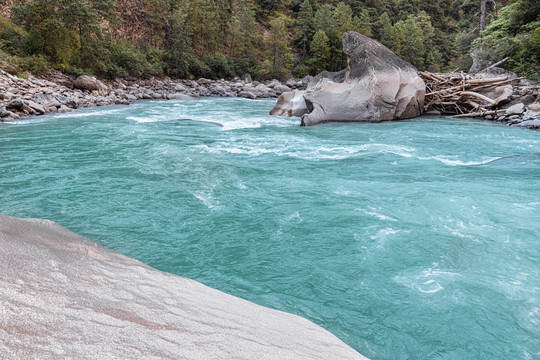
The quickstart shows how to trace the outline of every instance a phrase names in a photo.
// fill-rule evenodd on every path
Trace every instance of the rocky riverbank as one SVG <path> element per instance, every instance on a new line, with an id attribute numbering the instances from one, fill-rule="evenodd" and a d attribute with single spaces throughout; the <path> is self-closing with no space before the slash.
<path id="1" fill-rule="evenodd" d="M 169 78 L 130 81 L 124 80 L 118 80 L 111 82 L 101 81 L 89 76 L 70 77 L 59 72 L 53 72 L 42 78 L 16 76 L 0 69 L 0 121 L 16 120 L 28 115 L 40 115 L 58 112 L 63 113 L 73 111 L 78 108 L 119 104 L 128 105 L 135 100 L 146 99 L 193 100 L 203 96 L 234 97 L 240 97 L 252 99 L 265 98 L 275 98 L 284 92 L 305 88 L 307 81 L 288 80 L 285 84 L 275 79 L 264 83 L 253 81 L 248 77 L 243 79 L 237 78 L 230 80 L 211 80 L 202 78 L 198 80 L 173 80 Z"/>
<path id="2" fill-rule="evenodd" d="M 228 80 L 211 80 L 202 78 L 197 80 L 175 80 L 168 78 L 129 81 L 118 79 L 114 81 L 103 81 L 87 76 L 72 77 L 58 72 L 53 72 L 42 78 L 30 76 L 17 76 L 0 69 L 0 122 L 16 120 L 26 116 L 71 112 L 79 108 L 119 104 L 128 105 L 134 101 L 144 99 L 195 100 L 202 96 L 233 97 L 240 97 L 252 99 L 265 98 L 277 98 L 283 94 L 282 99 L 289 99 L 283 111 L 274 111 L 274 114 L 282 116 L 301 116 L 308 110 L 302 97 L 311 77 L 300 80 L 291 79 L 284 83 L 274 79 L 263 82 L 253 81 L 249 78 Z M 474 111 L 461 114 L 454 117 L 477 117 L 511 126 L 540 130 L 540 86 L 524 80 L 511 73 L 506 73 L 504 81 L 493 84 L 480 84 L 485 98 L 472 101 L 466 96 L 463 101 L 468 106 L 490 106 L 490 110 Z M 460 114 L 455 109 L 448 111 L 448 105 L 444 105 L 441 109 L 426 104 L 427 113 L 433 115 Z M 297 98 L 302 111 L 288 110 L 289 102 Z M 468 75 L 459 74 L 460 79 L 483 79 L 486 75 Z M 489 72 L 488 76 L 501 79 L 501 74 Z M 430 101 L 428 92 L 426 102 Z M 457 102 L 461 107 L 463 102 Z"/>
<path id="3" fill-rule="evenodd" d="M 540 85 L 528 79 L 522 78 L 516 74 L 497 67 L 491 67 L 475 74 L 457 73 L 451 73 L 439 74 L 423 72 L 420 73 L 427 85 L 426 102 L 425 109 L 429 115 L 449 114 L 456 118 L 480 118 L 519 127 L 540 130 Z"/>

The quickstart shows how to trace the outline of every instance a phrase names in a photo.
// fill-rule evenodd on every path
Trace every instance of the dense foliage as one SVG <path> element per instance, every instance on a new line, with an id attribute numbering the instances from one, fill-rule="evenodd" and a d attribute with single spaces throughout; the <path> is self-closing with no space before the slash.
<path id="1" fill-rule="evenodd" d="M 539 72 L 540 44 L 540 2 L 536 0 L 498 0 L 496 9 L 489 3 L 485 31 L 479 32 L 481 0 L 219 0 L 27 0 L 18 2 L 11 8 L 11 19 L 0 19 L 0 60 L 8 59 L 20 67 L 39 73 L 45 72 L 51 67 L 76 74 L 86 72 L 110 78 L 121 77 L 143 77 L 167 75 L 174 77 L 200 76 L 216 78 L 227 77 L 249 73 L 256 78 L 287 77 L 291 74 L 300 77 L 326 70 L 341 70 L 346 64 L 346 58 L 341 50 L 341 34 L 353 30 L 376 39 L 421 70 L 442 71 L 460 68 L 466 71 L 471 64 L 469 53 L 474 50 L 487 62 L 494 62 L 508 56 L 512 58 L 503 66 L 532 77 Z"/>

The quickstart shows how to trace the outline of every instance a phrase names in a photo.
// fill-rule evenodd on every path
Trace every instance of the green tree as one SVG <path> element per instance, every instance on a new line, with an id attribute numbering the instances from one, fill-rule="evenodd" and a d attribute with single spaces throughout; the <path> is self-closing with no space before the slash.
<path id="1" fill-rule="evenodd" d="M 288 31 L 287 27 L 291 22 L 290 18 L 283 14 L 279 14 L 269 22 L 270 28 L 270 35 L 268 40 L 269 50 L 269 56 L 272 61 L 270 72 L 271 75 L 282 78 L 289 73 L 293 64 L 293 58 L 289 43 Z"/>
<path id="2" fill-rule="evenodd" d="M 371 19 L 368 10 L 364 9 L 361 14 L 359 20 L 361 28 L 358 29 L 358 32 L 366 36 L 371 37 L 372 37 L 372 28 Z"/>
<path id="3" fill-rule="evenodd" d="M 230 54 L 234 56 L 246 56 L 254 53 L 256 38 L 255 26 L 256 22 L 254 9 L 255 5 L 252 0 L 235 0 L 232 5 L 232 14 L 230 24 Z"/>
<path id="4" fill-rule="evenodd" d="M 378 34 L 377 39 L 387 47 L 391 46 L 392 38 L 391 39 L 392 33 L 392 25 L 388 13 L 384 11 L 379 17 L 377 22 Z"/>
<path id="5" fill-rule="evenodd" d="M 341 43 L 342 34 L 348 31 L 352 31 L 354 29 L 353 24 L 353 19 L 351 7 L 340 1 L 336 7 L 334 11 L 335 35 L 337 38 L 337 42 Z"/>
<path id="6" fill-rule="evenodd" d="M 329 39 L 335 37 L 335 23 L 333 20 L 334 6 L 327 4 L 323 4 L 317 11 L 314 18 L 314 31 L 320 30 L 324 31 Z"/>
<path id="7" fill-rule="evenodd" d="M 303 52 L 304 56 L 307 52 L 307 45 L 311 37 L 313 32 L 314 20 L 314 16 L 312 4 L 309 0 L 305 0 L 300 6 L 300 8 L 296 22 L 296 26 L 298 30 L 298 39 L 302 47 Z"/>
<path id="8" fill-rule="evenodd" d="M 311 69 L 311 74 L 316 74 L 328 68 L 331 54 L 331 51 L 328 37 L 323 30 L 318 30 L 315 34 L 312 41 L 310 45 L 310 49 L 311 57 L 309 60 L 309 64 Z"/>
<path id="9" fill-rule="evenodd" d="M 100 62 L 99 60 L 102 53 L 99 48 L 100 42 L 95 39 L 101 40 L 103 35 L 101 27 L 102 16 L 89 0 L 61 0 L 60 2 L 63 6 L 60 13 L 67 27 L 75 31 L 78 36 L 80 44 L 76 63 L 80 68 L 83 63 L 95 65 Z"/>
<path id="10" fill-rule="evenodd" d="M 424 59 L 425 49 L 424 47 L 421 29 L 413 18 L 409 18 L 406 20 L 401 20 L 394 25 L 392 33 L 392 46 L 395 53 L 404 60 L 417 67 L 422 68 L 424 64 Z"/>
<path id="11" fill-rule="evenodd" d="M 169 19 L 170 29 L 168 33 L 168 40 L 169 46 L 167 60 L 167 71 L 170 76 L 177 77 L 184 77 L 190 73 L 190 68 L 192 57 L 192 53 L 191 30 L 186 20 L 187 15 L 183 12 L 179 10 L 175 10 L 171 15 Z"/>

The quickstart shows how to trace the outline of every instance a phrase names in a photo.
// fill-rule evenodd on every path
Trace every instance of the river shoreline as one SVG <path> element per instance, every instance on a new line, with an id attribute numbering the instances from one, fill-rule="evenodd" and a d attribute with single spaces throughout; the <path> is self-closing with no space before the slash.
<path id="1" fill-rule="evenodd" d="M 111 105 L 128 105 L 138 100 L 196 100 L 200 97 L 235 97 L 251 99 L 278 98 L 283 92 L 306 89 L 309 78 L 299 80 L 291 79 L 283 83 L 275 79 L 263 82 L 253 81 L 248 75 L 245 79 L 235 78 L 231 80 L 212 80 L 203 78 L 196 80 L 174 79 L 167 78 L 151 79 L 103 81 L 87 76 L 77 78 L 55 71 L 42 78 L 12 75 L 0 69 L 0 122 L 8 122 L 26 117 L 57 113 L 67 113 L 75 111 L 79 108 L 87 108 Z M 540 130 L 540 105 L 538 101 L 540 89 L 536 86 L 532 86 L 522 94 L 515 94 L 510 104 L 488 114 L 478 114 L 475 118 L 512 126 Z M 446 115 L 428 111 L 423 115 Z"/>
<path id="2" fill-rule="evenodd" d="M 252 81 L 248 76 L 244 79 L 236 78 L 232 80 L 211 80 L 202 78 L 197 80 L 175 80 L 168 78 L 129 81 L 118 79 L 114 81 L 102 81 L 84 75 L 76 79 L 59 72 L 54 72 L 42 78 L 30 77 L 19 77 L 0 70 L 0 122 L 7 122 L 29 116 L 37 116 L 47 114 L 72 112 L 79 108 L 85 108 L 112 105 L 128 105 L 137 100 L 163 99 L 168 100 L 196 100 L 200 97 L 212 96 L 219 97 L 236 97 L 252 99 L 271 98 L 276 98 L 284 92 L 295 90 L 303 90 L 308 85 L 306 81 L 291 79 L 284 83 L 274 80 L 264 82 Z"/>

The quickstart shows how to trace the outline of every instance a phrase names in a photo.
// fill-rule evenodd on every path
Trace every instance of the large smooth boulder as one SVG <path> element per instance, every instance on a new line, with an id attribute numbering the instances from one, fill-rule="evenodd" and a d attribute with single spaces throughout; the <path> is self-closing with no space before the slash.
<path id="1" fill-rule="evenodd" d="M 304 91 L 289 91 L 283 93 L 280 95 L 274 108 L 270 111 L 270 115 L 279 116 L 300 117 L 308 112 L 308 110 L 304 98 Z"/>
<path id="2" fill-rule="evenodd" d="M 88 76 L 84 75 L 80 75 L 82 76 L 77 77 L 75 81 L 73 82 L 73 86 L 78 89 L 90 91 L 97 91 L 101 92 L 109 90 L 108 89 L 106 85 L 105 85 L 100 81 L 93 77 Z"/>
<path id="3" fill-rule="evenodd" d="M 302 125 L 307 126 L 333 121 L 344 122 L 376 122 L 412 118 L 422 114 L 425 94 L 425 84 L 413 66 L 397 57 L 393 52 L 378 42 L 356 32 L 345 32 L 342 37 L 343 45 L 343 50 L 348 56 L 348 65 L 346 69 L 336 73 L 324 72 L 311 79 L 304 94 L 304 98 L 309 112 L 302 117 Z"/>
<path id="4" fill-rule="evenodd" d="M 192 280 L 156 270 L 136 260 L 111 251 L 50 221 L 35 219 L 21 219 L 0 215 L 0 358 L 11 359 L 274 359 L 366 359 L 329 332 L 301 317 L 263 307 L 219 291 Z"/>

